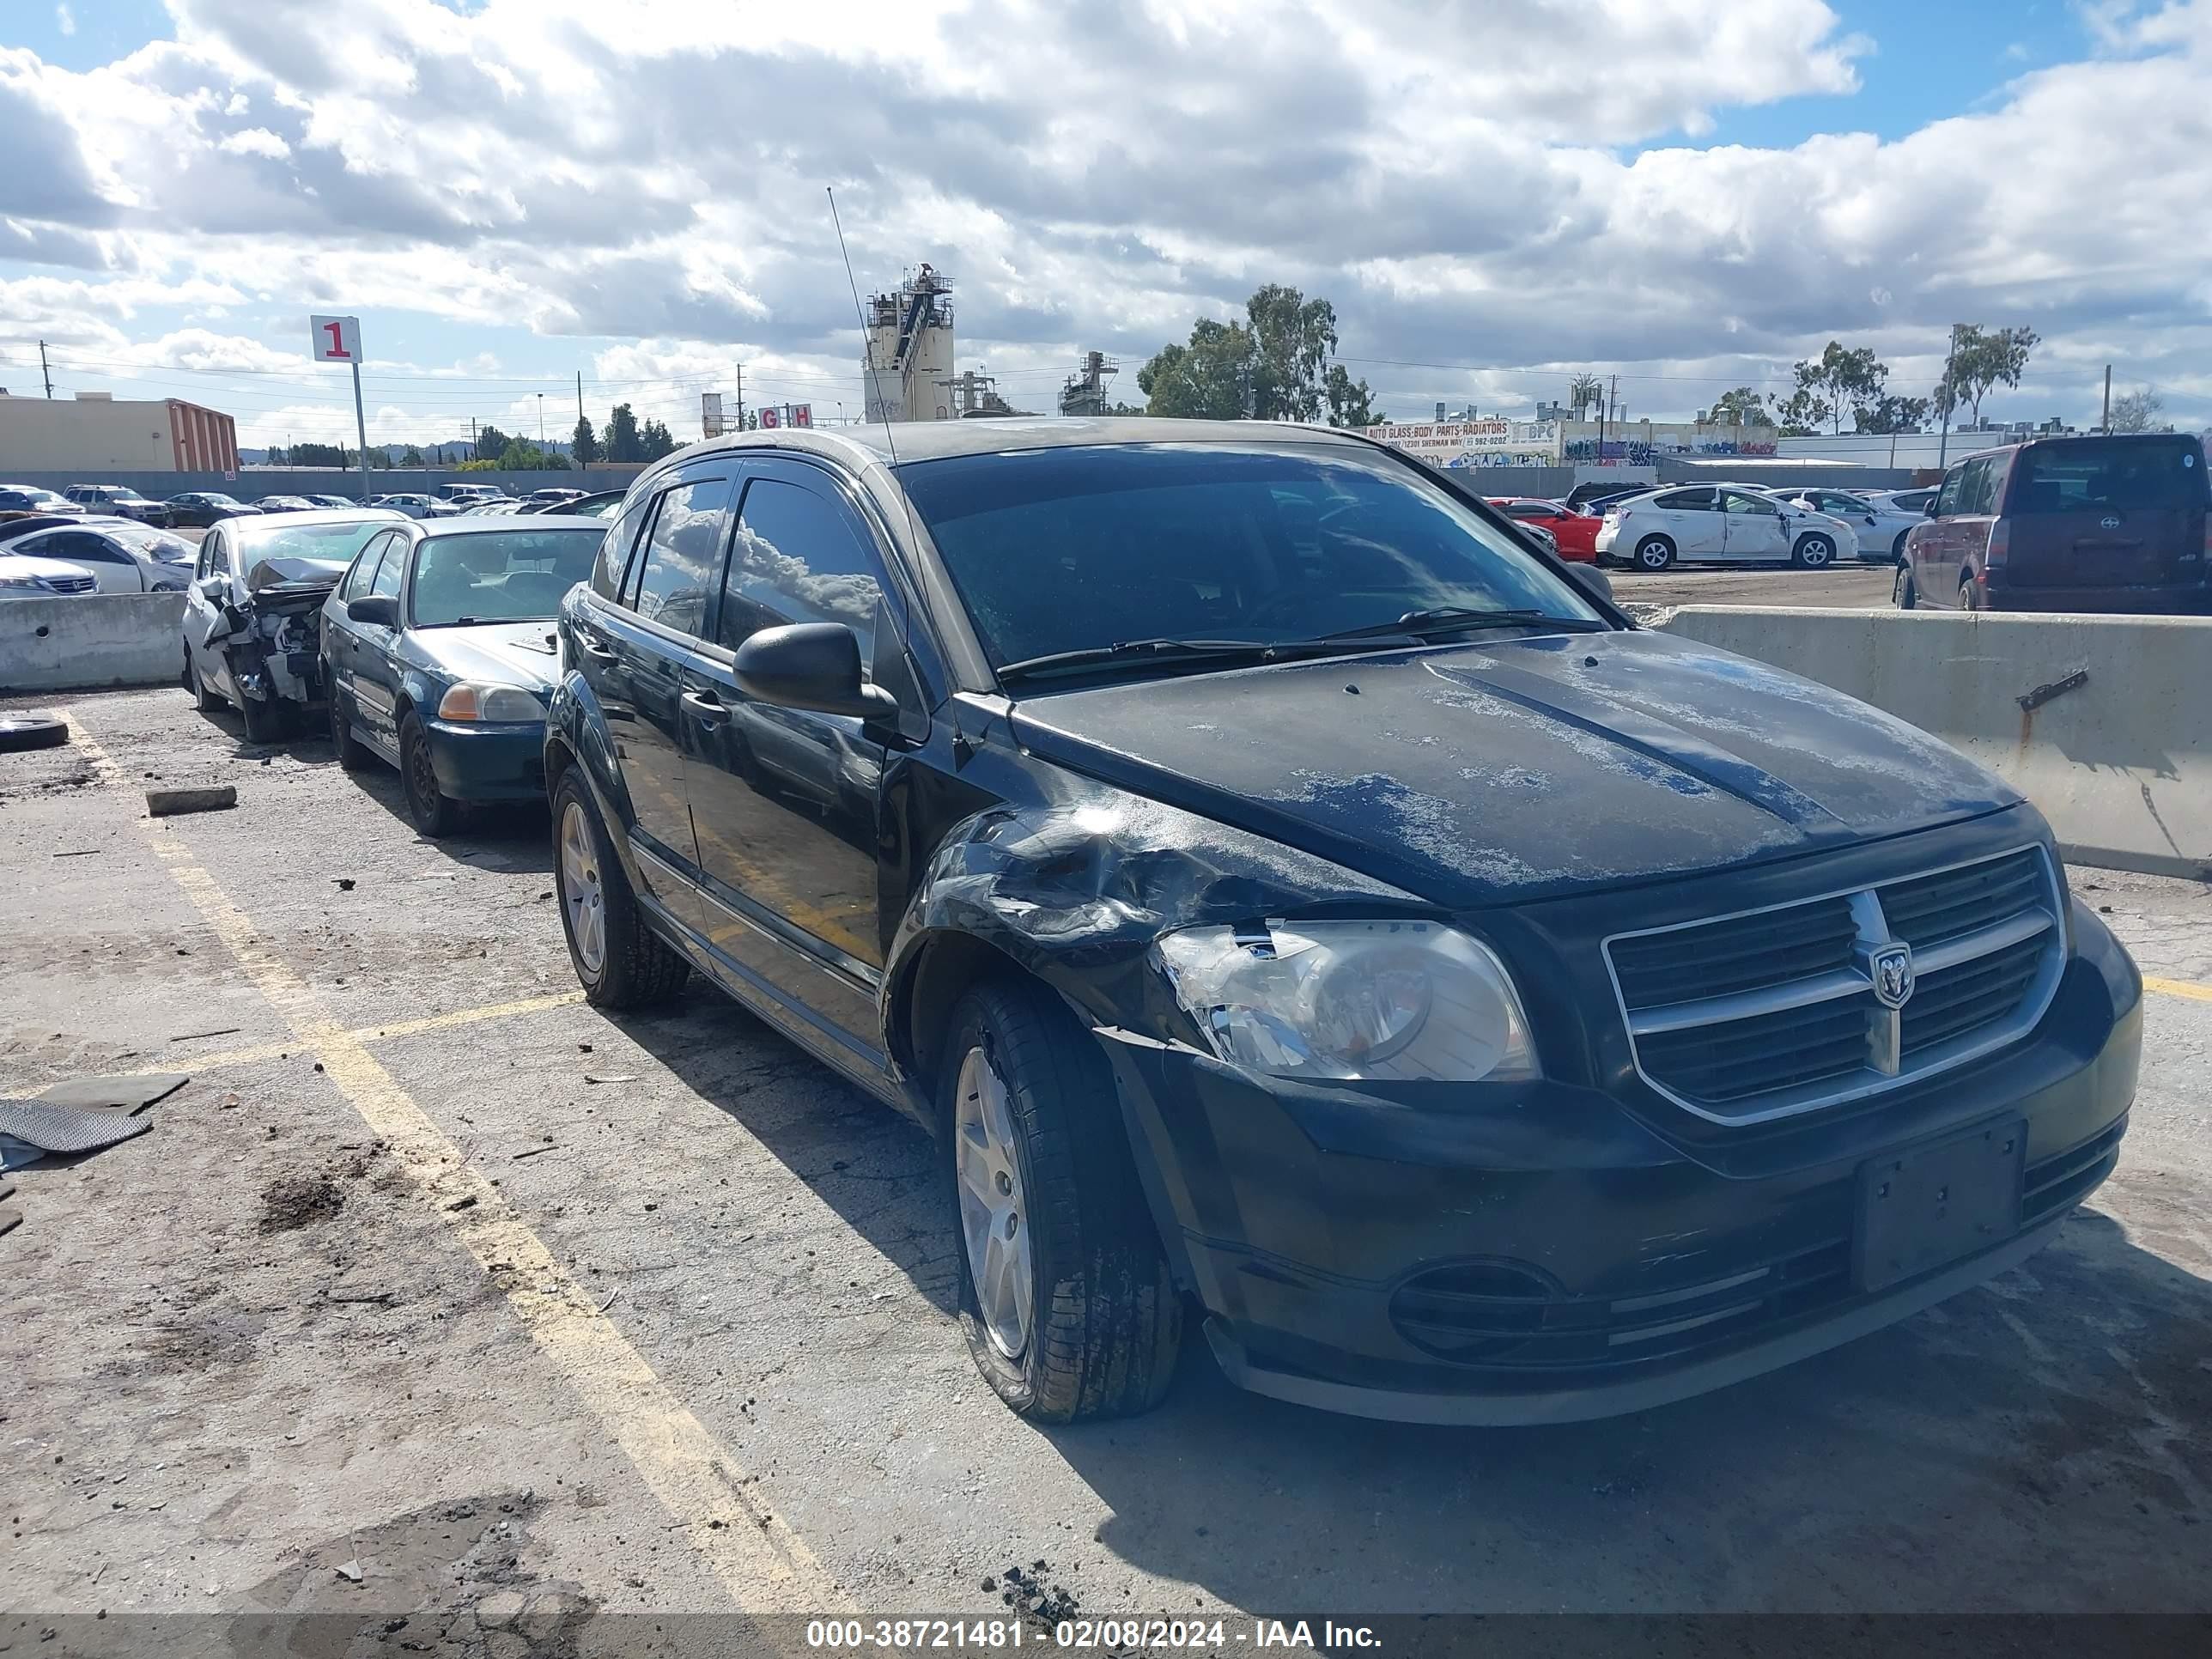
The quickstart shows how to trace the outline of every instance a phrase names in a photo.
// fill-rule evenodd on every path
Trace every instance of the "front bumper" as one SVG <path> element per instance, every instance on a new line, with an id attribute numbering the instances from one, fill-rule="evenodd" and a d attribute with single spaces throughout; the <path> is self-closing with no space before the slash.
<path id="1" fill-rule="evenodd" d="M 541 799 L 544 794 L 544 751 L 546 729 L 544 721 L 460 722 L 434 720 L 426 724 L 426 735 L 441 792 L 453 800 Z"/>
<path id="2" fill-rule="evenodd" d="M 1595 1089 L 1557 1083 L 1462 1091 L 1459 1100 L 1385 1101 L 1344 1088 L 1302 1087 L 1257 1079 L 1184 1048 L 1106 1031 L 1106 1043 L 1151 1198 L 1186 1282 L 1208 1310 L 1208 1337 L 1231 1379 L 1256 1391 L 1321 1407 L 1397 1420 L 1478 1425 L 1571 1421 L 1643 1409 L 1758 1375 L 1893 1322 L 2010 1267 L 2045 1243 L 2116 1164 L 2142 1047 L 2139 979 L 2111 935 L 2077 909 L 2072 955 L 2053 1004 L 2035 1034 L 2010 1049 L 1867 1104 L 1747 1135 L 1735 1146 L 1698 1141 Z M 2026 1194 L 2018 1231 L 1903 1283 L 1863 1290 L 1853 1266 L 1859 1170 L 1870 1159 L 2014 1119 L 2026 1121 Z"/>

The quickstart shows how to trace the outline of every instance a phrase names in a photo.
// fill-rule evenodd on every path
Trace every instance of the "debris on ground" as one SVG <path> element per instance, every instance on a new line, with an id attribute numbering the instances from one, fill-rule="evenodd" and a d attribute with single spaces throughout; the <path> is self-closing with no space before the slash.
<path id="1" fill-rule="evenodd" d="M 47 1153 L 89 1153 L 146 1132 L 152 1127 L 150 1120 L 118 1112 L 51 1106 L 34 1102 L 0 1101 L 0 1134 Z"/>
<path id="2" fill-rule="evenodd" d="M 0 1236 L 4 1236 L 19 1225 L 23 1218 L 23 1213 L 19 1207 L 0 1207 Z"/>
<path id="3" fill-rule="evenodd" d="M 237 805 L 237 793 L 234 785 L 149 790 L 144 793 L 149 817 L 156 817 L 231 809 Z"/>
<path id="4" fill-rule="evenodd" d="M 34 750 L 58 746 L 68 741 L 67 722 L 49 714 L 27 711 L 0 714 L 0 752 Z"/>
<path id="5" fill-rule="evenodd" d="M 638 1080 L 638 1074 L 621 1074 L 599 1075 L 587 1073 L 583 1077 L 586 1083 L 594 1085 L 609 1085 L 629 1083 Z"/>
<path id="6" fill-rule="evenodd" d="M 242 1028 L 234 1026 L 174 1036 L 167 1040 L 173 1042 L 193 1041 L 239 1033 Z"/>
<path id="7" fill-rule="evenodd" d="M 133 1116 L 172 1095 L 191 1080 L 189 1074 L 164 1073 L 118 1077 L 97 1077 L 70 1079 L 51 1086 L 38 1097 L 39 1104 L 81 1109 L 117 1111 Z"/>
<path id="8" fill-rule="evenodd" d="M 364 1577 L 363 1571 L 357 1561 L 350 1560 L 338 1565 L 333 1569 L 337 1577 L 352 1584 L 362 1584 Z"/>
<path id="9" fill-rule="evenodd" d="M 335 878 L 333 882 L 341 892 L 349 892 L 356 888 L 356 879 L 352 878 Z"/>
<path id="10" fill-rule="evenodd" d="M 1047 1630 L 1078 1613 L 1079 1603 L 1066 1587 L 1048 1581 L 1048 1564 L 1041 1559 L 1027 1570 L 1018 1565 L 1009 1565 L 999 1576 L 1007 1587 L 1001 1594 L 1001 1601 L 1024 1618 Z"/>
<path id="11" fill-rule="evenodd" d="M 328 1175 L 281 1176 L 269 1183 L 262 1191 L 262 1212 L 257 1229 L 263 1235 L 291 1231 L 336 1216 L 343 1207 L 346 1194 Z"/>
<path id="12" fill-rule="evenodd" d="M 545 1144 L 526 1148 L 511 1154 L 513 1158 L 518 1160 L 528 1158 L 560 1149 L 557 1145 L 549 1141 Z"/>

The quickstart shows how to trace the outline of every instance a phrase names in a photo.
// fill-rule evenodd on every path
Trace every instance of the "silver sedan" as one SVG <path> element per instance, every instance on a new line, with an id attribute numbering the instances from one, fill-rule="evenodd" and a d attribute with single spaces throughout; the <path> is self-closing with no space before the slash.
<path id="1" fill-rule="evenodd" d="M 1775 490 L 1778 498 L 1791 501 L 1808 509 L 1844 520 L 1858 536 L 1857 558 L 1863 562 L 1895 562 L 1901 560 L 1905 534 L 1923 519 L 1925 503 L 1935 493 L 1932 489 L 1897 491 L 1847 492 L 1832 489 L 1808 487 Z"/>

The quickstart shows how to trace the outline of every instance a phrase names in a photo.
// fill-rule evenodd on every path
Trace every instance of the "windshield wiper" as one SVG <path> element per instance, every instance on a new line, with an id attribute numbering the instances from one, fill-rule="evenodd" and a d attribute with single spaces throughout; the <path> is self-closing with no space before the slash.
<path id="1" fill-rule="evenodd" d="M 1296 641 L 1287 647 L 1267 641 L 1193 640 L 1158 637 L 1115 642 L 1099 647 L 1060 652 L 1021 659 L 998 668 L 997 676 L 1003 682 L 1109 663 L 1139 663 L 1235 656 L 1265 657 L 1282 650 L 1300 648 Z"/>
<path id="2" fill-rule="evenodd" d="M 1534 609 L 1487 609 L 1461 607 L 1443 607 L 1410 611 L 1395 619 L 1334 631 L 1317 637 L 1322 641 L 1341 641 L 1401 635 L 1419 635 L 1498 626 L 1544 626 L 1567 631 L 1604 631 L 1609 625 L 1595 618 L 1564 617 Z"/>

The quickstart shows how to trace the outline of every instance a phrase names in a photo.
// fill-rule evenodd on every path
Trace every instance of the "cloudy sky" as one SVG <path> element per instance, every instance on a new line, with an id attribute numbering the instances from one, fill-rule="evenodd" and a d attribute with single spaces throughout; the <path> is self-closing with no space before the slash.
<path id="1" fill-rule="evenodd" d="M 1437 400 L 1524 414 L 1583 368 L 1618 375 L 1630 416 L 1680 417 L 1741 381 L 1780 390 L 1790 362 L 1833 336 L 1877 348 L 1899 390 L 1926 391 L 1952 321 L 2032 325 L 2046 337 L 2023 387 L 1993 398 L 1985 414 L 2094 421 L 2104 364 L 2119 387 L 2154 386 L 2179 425 L 2212 426 L 2212 0 L 903 0 L 897 5 L 752 0 L 8 0 L 0 32 L 0 386 L 35 393 L 43 337 L 58 390 L 190 397 L 234 413 L 246 444 L 351 434 L 349 390 L 305 359 L 310 311 L 362 317 L 372 437 L 426 443 L 465 435 L 471 416 L 534 435 L 541 393 L 549 436 L 574 423 L 578 373 L 594 421 L 621 399 L 695 437 L 702 389 L 812 404 L 824 422 L 859 411 L 856 325 L 823 196 L 835 185 L 863 291 L 927 258 L 955 279 L 960 366 L 987 368 L 1018 406 L 1044 409 L 1083 348 L 1117 356 L 1126 397 L 1146 355 L 1276 280 L 1335 301 L 1345 359 L 1397 416 L 1424 416 Z"/>

